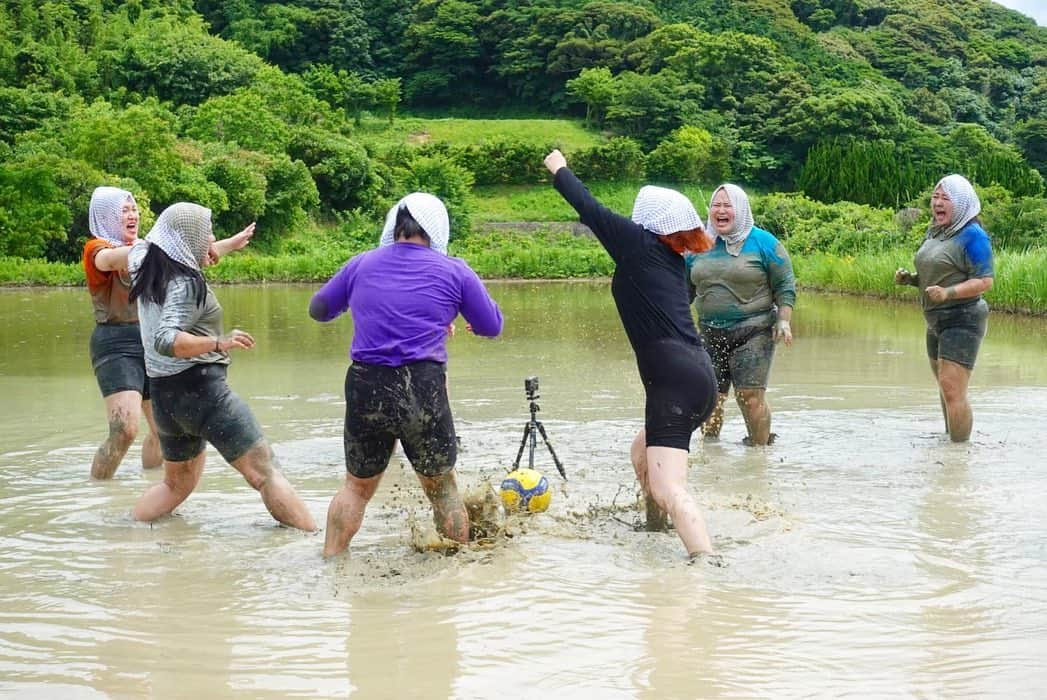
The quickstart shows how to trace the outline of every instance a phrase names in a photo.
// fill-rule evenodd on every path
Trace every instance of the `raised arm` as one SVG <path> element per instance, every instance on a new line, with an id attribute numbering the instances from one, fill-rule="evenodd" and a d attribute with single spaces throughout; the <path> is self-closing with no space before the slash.
<path id="1" fill-rule="evenodd" d="M 97 270 L 106 272 L 115 271 L 122 271 L 127 269 L 128 261 L 128 256 L 132 246 L 120 246 L 115 248 L 105 248 L 98 251 L 94 256 L 94 265 Z"/>
<path id="2" fill-rule="evenodd" d="M 209 252 L 207 264 L 210 265 L 216 264 L 220 258 L 229 253 L 240 250 L 247 246 L 253 236 L 255 231 L 256 223 L 253 222 L 233 236 L 219 241 L 214 242 Z"/>
<path id="3" fill-rule="evenodd" d="M 544 160 L 545 166 L 554 176 L 553 185 L 561 195 L 577 212 L 581 221 L 589 228 L 616 262 L 636 252 L 644 242 L 643 236 L 647 235 L 639 225 L 601 205 L 567 166 L 566 159 L 559 150 L 553 150 Z"/>

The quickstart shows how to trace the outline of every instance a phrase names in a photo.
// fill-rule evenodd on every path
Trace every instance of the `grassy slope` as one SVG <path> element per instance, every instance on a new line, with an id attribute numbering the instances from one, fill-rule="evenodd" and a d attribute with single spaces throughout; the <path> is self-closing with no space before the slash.
<path id="1" fill-rule="evenodd" d="M 397 118 L 391 126 L 387 121 L 373 118 L 365 118 L 360 127 L 355 130 L 353 136 L 367 144 L 381 148 L 402 144 L 415 144 L 446 141 L 458 144 L 469 145 L 506 138 L 541 143 L 556 143 L 562 149 L 569 150 L 589 148 L 603 141 L 600 135 L 586 129 L 581 121 L 560 119 L 524 119 L 518 118 L 500 119 L 426 118 L 405 116 Z"/>

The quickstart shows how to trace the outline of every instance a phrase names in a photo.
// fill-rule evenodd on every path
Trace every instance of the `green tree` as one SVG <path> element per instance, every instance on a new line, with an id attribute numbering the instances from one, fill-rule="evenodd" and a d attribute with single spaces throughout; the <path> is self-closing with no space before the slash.
<path id="1" fill-rule="evenodd" d="M 271 111 L 263 98 L 254 92 L 242 90 L 234 94 L 212 97 L 198 107 L 185 127 L 185 134 L 200 141 L 235 143 L 245 149 L 275 153 L 284 152 L 290 140 L 290 131 L 287 125 Z"/>
<path id="2" fill-rule="evenodd" d="M 407 167 L 399 171 L 396 178 L 403 192 L 419 191 L 432 193 L 443 201 L 449 213 L 452 241 L 461 236 L 467 235 L 471 230 L 471 216 L 472 212 L 471 191 L 474 180 L 472 173 L 465 168 L 447 159 L 437 156 L 422 156 L 411 159 Z"/>
<path id="3" fill-rule="evenodd" d="M 897 136 L 902 128 L 902 111 L 899 103 L 894 97 L 878 90 L 853 88 L 811 95 L 796 105 L 786 117 L 784 124 L 786 131 L 794 138 L 796 145 L 805 146 L 820 140 L 836 137 L 852 137 L 860 139 L 888 139 Z"/>
<path id="4" fill-rule="evenodd" d="M 1030 119 L 1017 124 L 1014 130 L 1014 135 L 1026 160 L 1043 175 L 1047 177 L 1047 119 Z"/>
<path id="5" fill-rule="evenodd" d="M 70 211 L 62 202 L 63 196 L 49 170 L 44 167 L 19 167 L 6 164 L 0 166 L 0 256 L 12 256 L 26 258 L 42 258 L 50 242 L 63 241 L 72 219 Z"/>
<path id="6" fill-rule="evenodd" d="M 336 71 L 330 65 L 321 64 L 310 67 L 302 76 L 305 82 L 314 93 L 333 107 L 341 109 L 359 126 L 361 122 L 363 111 L 374 107 L 377 101 L 377 93 L 374 85 L 366 82 L 360 75 L 340 69 Z"/>
<path id="7" fill-rule="evenodd" d="M 684 84 L 673 71 L 665 71 L 652 75 L 643 75 L 627 71 L 615 77 L 614 101 L 607 109 L 605 123 L 620 134 L 637 139 L 649 147 L 654 145 L 664 136 L 683 123 L 689 114 L 697 111 L 700 88 L 693 84 Z"/>
<path id="8" fill-rule="evenodd" d="M 415 21 L 405 32 L 405 47 L 409 64 L 414 69 L 405 79 L 405 92 L 411 101 L 440 103 L 449 101 L 475 86 L 481 73 L 479 64 L 480 46 L 477 36 L 480 19 L 479 9 L 474 3 L 463 0 L 420 0 L 415 6 Z"/>
<path id="9" fill-rule="evenodd" d="M 649 177 L 670 182 L 696 182 L 710 184 L 725 181 L 729 176 L 729 156 L 727 144 L 700 127 L 685 125 L 673 131 L 671 135 L 660 143 L 647 157 L 647 173 Z"/>
<path id="10" fill-rule="evenodd" d="M 667 67 L 670 58 L 701 41 L 703 33 L 690 24 L 675 23 L 660 26 L 649 33 L 632 41 L 623 50 L 623 60 L 626 67 L 641 73 L 656 73 Z"/>
<path id="11" fill-rule="evenodd" d="M 120 54 L 115 59 L 114 73 L 120 84 L 133 91 L 181 104 L 198 104 L 212 96 L 228 94 L 251 83 L 263 66 L 260 59 L 237 45 L 209 35 L 198 17 L 180 19 L 164 17 L 136 25 L 137 29 L 126 41 Z"/>
<path id="12" fill-rule="evenodd" d="M 321 206 L 328 211 L 339 211 L 375 208 L 380 194 L 381 182 L 365 149 L 350 139 L 337 134 L 311 129 L 301 129 L 296 132 L 288 150 L 290 157 L 301 161 L 307 166 L 316 186 Z"/>
<path id="13" fill-rule="evenodd" d="M 586 104 L 586 124 L 590 125 L 594 122 L 598 124 L 603 122 L 607 109 L 615 101 L 616 84 L 610 70 L 605 67 L 583 69 L 577 77 L 567 81 L 566 86 L 568 95 Z"/>

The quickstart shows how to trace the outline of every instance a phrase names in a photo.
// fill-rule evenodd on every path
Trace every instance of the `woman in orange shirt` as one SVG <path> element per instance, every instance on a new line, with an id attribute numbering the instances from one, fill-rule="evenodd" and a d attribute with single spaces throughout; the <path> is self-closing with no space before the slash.
<path id="1" fill-rule="evenodd" d="M 127 269 L 127 258 L 132 245 L 138 240 L 140 217 L 134 197 L 129 191 L 113 187 L 97 187 L 92 195 L 89 211 L 89 227 L 93 238 L 85 244 L 82 259 L 96 323 L 90 342 L 90 354 L 95 375 L 106 406 L 109 434 L 96 451 L 90 473 L 94 479 L 108 479 L 112 477 L 137 435 L 142 415 L 146 417 L 150 430 L 142 445 L 142 464 L 145 469 L 161 466 L 162 459 L 152 413 L 136 304 L 129 302 L 131 282 Z M 222 254 L 243 248 L 254 233 L 253 223 L 238 234 L 215 244 L 212 255 L 215 262 Z"/>

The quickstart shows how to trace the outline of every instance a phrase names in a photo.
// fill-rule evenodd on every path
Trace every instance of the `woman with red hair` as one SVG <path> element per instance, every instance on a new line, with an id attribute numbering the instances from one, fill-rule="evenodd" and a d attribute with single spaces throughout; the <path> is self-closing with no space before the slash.
<path id="1" fill-rule="evenodd" d="M 631 220 L 600 205 L 568 167 L 562 152 L 553 150 L 543 161 L 554 177 L 554 186 L 608 251 L 616 265 L 610 287 L 626 334 L 634 351 L 646 395 L 644 428 L 635 436 L 631 452 L 633 465 L 646 499 L 648 529 L 664 529 L 667 513 L 691 558 L 714 551 L 701 513 L 687 486 L 689 444 L 694 431 L 709 417 L 716 401 L 716 384 L 711 362 L 690 313 L 684 253 L 706 251 L 711 243 L 691 202 L 683 194 L 667 188 L 646 186 L 637 194 Z"/>

